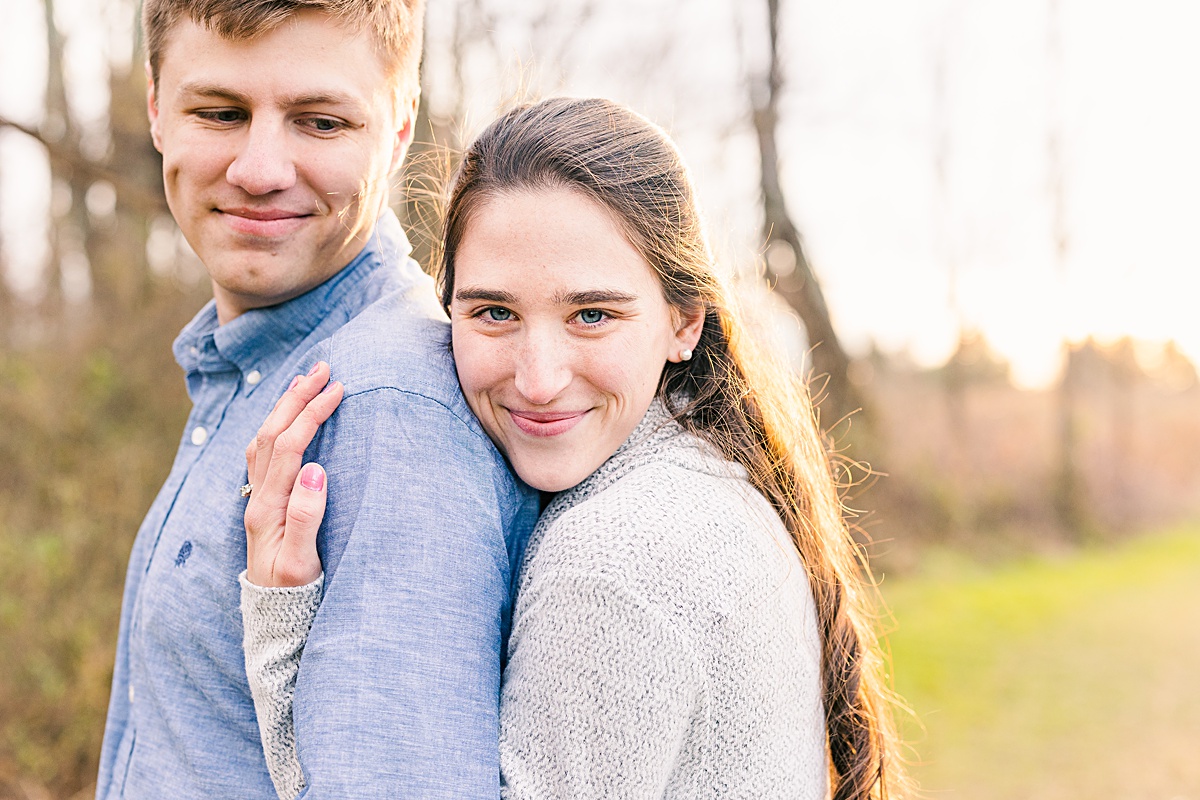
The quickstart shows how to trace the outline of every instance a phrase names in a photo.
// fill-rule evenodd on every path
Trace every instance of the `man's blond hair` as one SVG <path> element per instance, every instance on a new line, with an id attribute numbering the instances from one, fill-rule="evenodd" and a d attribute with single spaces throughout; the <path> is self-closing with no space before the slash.
<path id="1" fill-rule="evenodd" d="M 422 47 L 424 0 L 145 0 L 142 15 L 145 47 L 152 77 L 157 87 L 162 55 L 171 32 L 180 21 L 187 18 L 229 40 L 250 39 L 270 31 L 298 12 L 309 10 L 324 13 L 351 32 L 370 31 L 387 74 L 396 88 L 414 97 L 419 89 L 419 65 Z"/>

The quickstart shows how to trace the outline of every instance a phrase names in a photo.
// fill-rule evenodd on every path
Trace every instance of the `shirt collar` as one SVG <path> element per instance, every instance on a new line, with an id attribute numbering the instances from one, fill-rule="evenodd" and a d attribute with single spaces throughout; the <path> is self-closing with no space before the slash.
<path id="1" fill-rule="evenodd" d="M 421 278 L 421 271 L 408 257 L 411 247 L 394 213 L 387 209 L 379 218 L 364 248 L 346 267 L 310 291 L 278 305 L 250 310 L 223 325 L 219 324 L 214 301 L 210 301 L 182 331 L 173 344 L 174 357 L 186 373 L 200 372 L 240 371 L 247 395 L 266 376 L 280 366 L 306 338 L 319 328 L 329 328 L 329 335 L 386 291 L 403 288 Z"/>

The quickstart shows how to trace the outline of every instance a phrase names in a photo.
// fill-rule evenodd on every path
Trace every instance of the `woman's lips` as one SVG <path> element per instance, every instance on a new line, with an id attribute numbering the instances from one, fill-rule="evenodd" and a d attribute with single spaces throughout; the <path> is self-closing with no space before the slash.
<path id="1" fill-rule="evenodd" d="M 509 414 L 517 428 L 527 435 L 538 437 L 551 437 L 567 432 L 580 422 L 588 411 L 548 412 L 516 411 L 508 408 Z"/>

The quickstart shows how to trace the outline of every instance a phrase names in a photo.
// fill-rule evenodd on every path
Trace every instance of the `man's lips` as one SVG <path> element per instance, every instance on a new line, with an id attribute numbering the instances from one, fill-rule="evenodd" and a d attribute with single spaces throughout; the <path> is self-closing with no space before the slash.
<path id="1" fill-rule="evenodd" d="M 267 237 L 276 237 L 286 235 L 298 229 L 310 215 L 309 213 L 275 208 L 260 208 L 227 207 L 215 209 L 226 223 L 236 232 L 252 236 Z"/>
<path id="2" fill-rule="evenodd" d="M 547 412 L 519 411 L 507 408 L 515 426 L 525 434 L 537 437 L 551 437 L 567 432 L 578 424 L 588 412 L 587 410 L 577 411 Z"/>

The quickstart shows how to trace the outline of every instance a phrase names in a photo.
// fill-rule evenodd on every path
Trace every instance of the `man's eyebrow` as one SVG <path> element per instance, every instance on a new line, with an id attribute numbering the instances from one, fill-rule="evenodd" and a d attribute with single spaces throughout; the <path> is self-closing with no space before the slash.
<path id="1" fill-rule="evenodd" d="M 194 82 L 184 84 L 178 89 L 181 95 L 220 99 L 241 105 L 250 105 L 250 98 L 230 88 L 217 84 Z M 336 92 L 319 92 L 282 98 L 281 105 L 285 107 L 318 105 L 361 106 L 361 102 L 349 95 Z"/>
<path id="2" fill-rule="evenodd" d="M 285 98 L 283 105 L 292 106 L 329 105 L 361 107 L 363 103 L 349 95 L 333 92 L 327 93 L 317 93 L 305 95 L 301 95 Z"/>
<path id="3" fill-rule="evenodd" d="M 462 301 L 484 301 L 513 304 L 516 302 L 516 297 L 512 293 L 500 290 L 487 289 L 482 287 L 464 287 L 455 291 L 454 299 Z"/>
<path id="4" fill-rule="evenodd" d="M 229 88 L 214 84 L 194 82 L 181 85 L 177 91 L 181 95 L 222 99 L 235 103 L 243 105 L 249 104 L 249 98 Z"/>
<path id="5" fill-rule="evenodd" d="M 590 290 L 562 293 L 556 294 L 554 301 L 560 305 L 583 305 L 613 303 L 629 303 L 638 300 L 637 296 L 613 290 L 594 289 Z"/>

